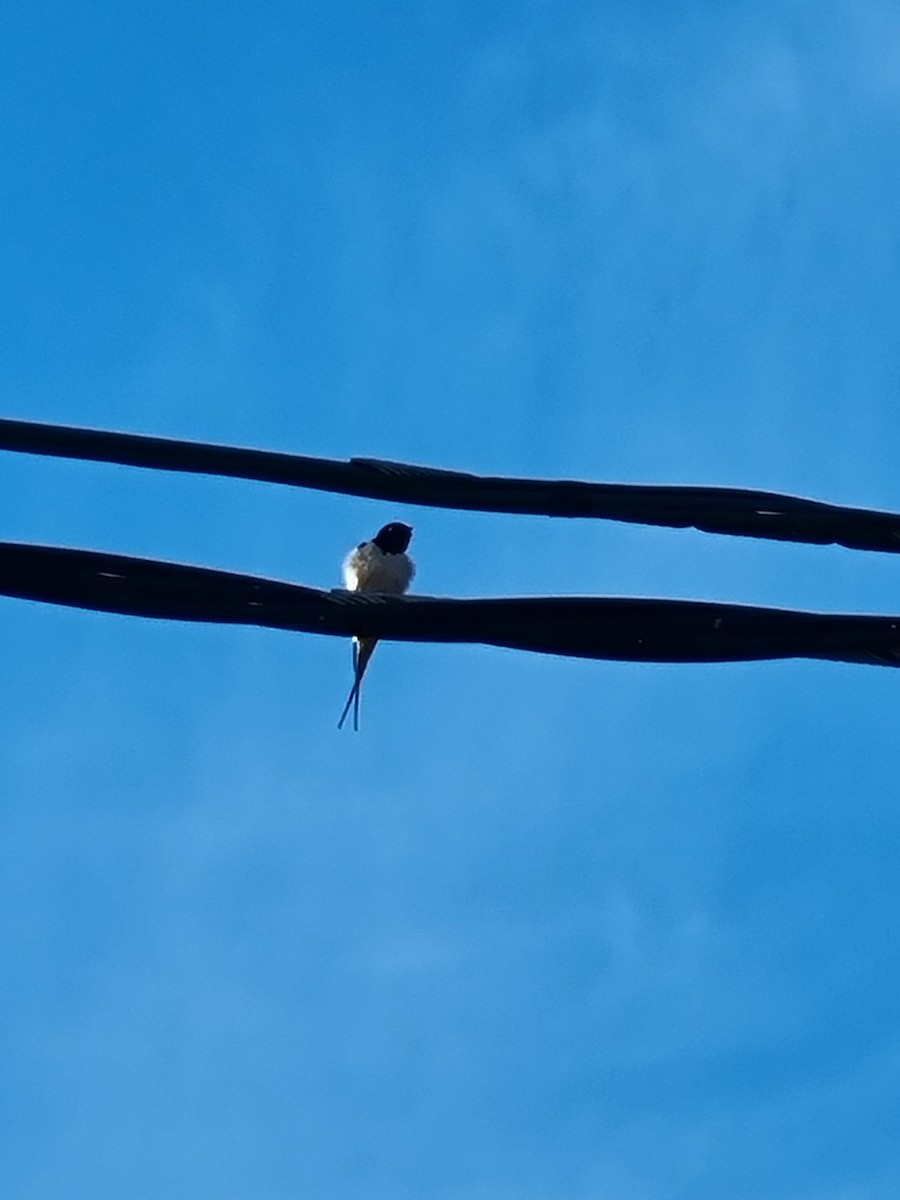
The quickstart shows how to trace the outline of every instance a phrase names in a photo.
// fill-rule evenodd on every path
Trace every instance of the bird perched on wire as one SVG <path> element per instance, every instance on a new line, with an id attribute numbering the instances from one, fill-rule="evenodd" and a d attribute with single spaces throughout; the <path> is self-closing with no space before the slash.
<path id="1" fill-rule="evenodd" d="M 413 534 L 413 528 L 401 522 L 393 522 L 383 526 L 371 541 L 363 542 L 349 554 L 343 565 L 343 571 L 346 588 L 351 591 L 401 595 L 407 591 L 415 573 L 415 564 L 406 552 Z M 337 728 L 342 728 L 352 705 L 354 731 L 359 729 L 359 699 L 361 682 L 378 640 L 374 638 L 353 638 L 353 684 Z"/>

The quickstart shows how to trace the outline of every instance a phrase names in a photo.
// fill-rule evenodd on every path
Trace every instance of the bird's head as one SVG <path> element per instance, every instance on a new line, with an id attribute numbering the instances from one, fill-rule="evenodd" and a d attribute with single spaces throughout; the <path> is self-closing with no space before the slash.
<path id="1" fill-rule="evenodd" d="M 412 538 L 413 528 L 401 522 L 392 522 L 381 528 L 372 541 L 385 554 L 403 554 L 407 549 Z"/>

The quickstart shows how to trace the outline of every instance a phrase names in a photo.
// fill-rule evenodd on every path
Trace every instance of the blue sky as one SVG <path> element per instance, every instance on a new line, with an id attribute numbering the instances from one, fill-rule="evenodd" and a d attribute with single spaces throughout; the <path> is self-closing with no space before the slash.
<path id="1" fill-rule="evenodd" d="M 347 645 L 266 631 L 169 625 L 0 600 L 0 950 L 0 1184 L 8 1197 L 263 1200 L 878 1200 L 900 1189 L 895 1117 L 900 1105 L 896 673 L 812 662 L 679 668 L 576 662 L 475 647 L 382 646 L 366 684 L 361 735 L 334 729 L 350 681 Z M 2 414 L 331 456 L 371 455 L 499 474 L 751 486 L 899 510 L 900 11 L 886 0 L 720 3 L 197 4 L 37 3 L 0 20 Z M 418 510 L 252 484 L 3 455 L 2 538 L 107 549 L 335 586 L 343 553 L 391 517 L 413 522 L 420 592 L 443 595 L 578 593 L 696 597 L 861 612 L 900 612 L 899 563 L 889 557 L 592 523 Z"/>

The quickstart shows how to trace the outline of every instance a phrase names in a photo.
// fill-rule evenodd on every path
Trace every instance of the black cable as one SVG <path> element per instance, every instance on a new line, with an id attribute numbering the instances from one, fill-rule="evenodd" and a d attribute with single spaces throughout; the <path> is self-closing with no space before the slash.
<path id="1" fill-rule="evenodd" d="M 152 618 L 251 625 L 343 637 L 355 634 L 411 642 L 480 643 L 558 655 L 613 660 L 678 663 L 799 658 L 900 666 L 900 617 L 823 614 L 705 602 L 646 599 L 559 597 L 492 599 L 369 596 L 342 591 L 327 591 L 235 573 L 90 551 L 0 542 L 0 594 L 75 607 Z"/>
<path id="2" fill-rule="evenodd" d="M 239 448 L 12 420 L 0 418 L 0 449 L 185 472 L 244 478 L 422 506 L 575 518 L 594 518 L 678 528 L 692 527 L 705 532 L 895 553 L 900 552 L 900 514 L 832 505 L 822 502 L 762 491 L 716 487 L 634 485 L 489 477 L 361 458 L 347 462 Z"/>

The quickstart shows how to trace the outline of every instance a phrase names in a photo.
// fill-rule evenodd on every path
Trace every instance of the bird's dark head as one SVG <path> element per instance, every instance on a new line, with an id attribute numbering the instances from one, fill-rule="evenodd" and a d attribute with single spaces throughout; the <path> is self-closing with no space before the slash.
<path id="1" fill-rule="evenodd" d="M 413 531 L 412 527 L 400 522 L 392 522 L 381 528 L 372 541 L 385 554 L 403 554 L 407 549 L 412 537 Z"/>

